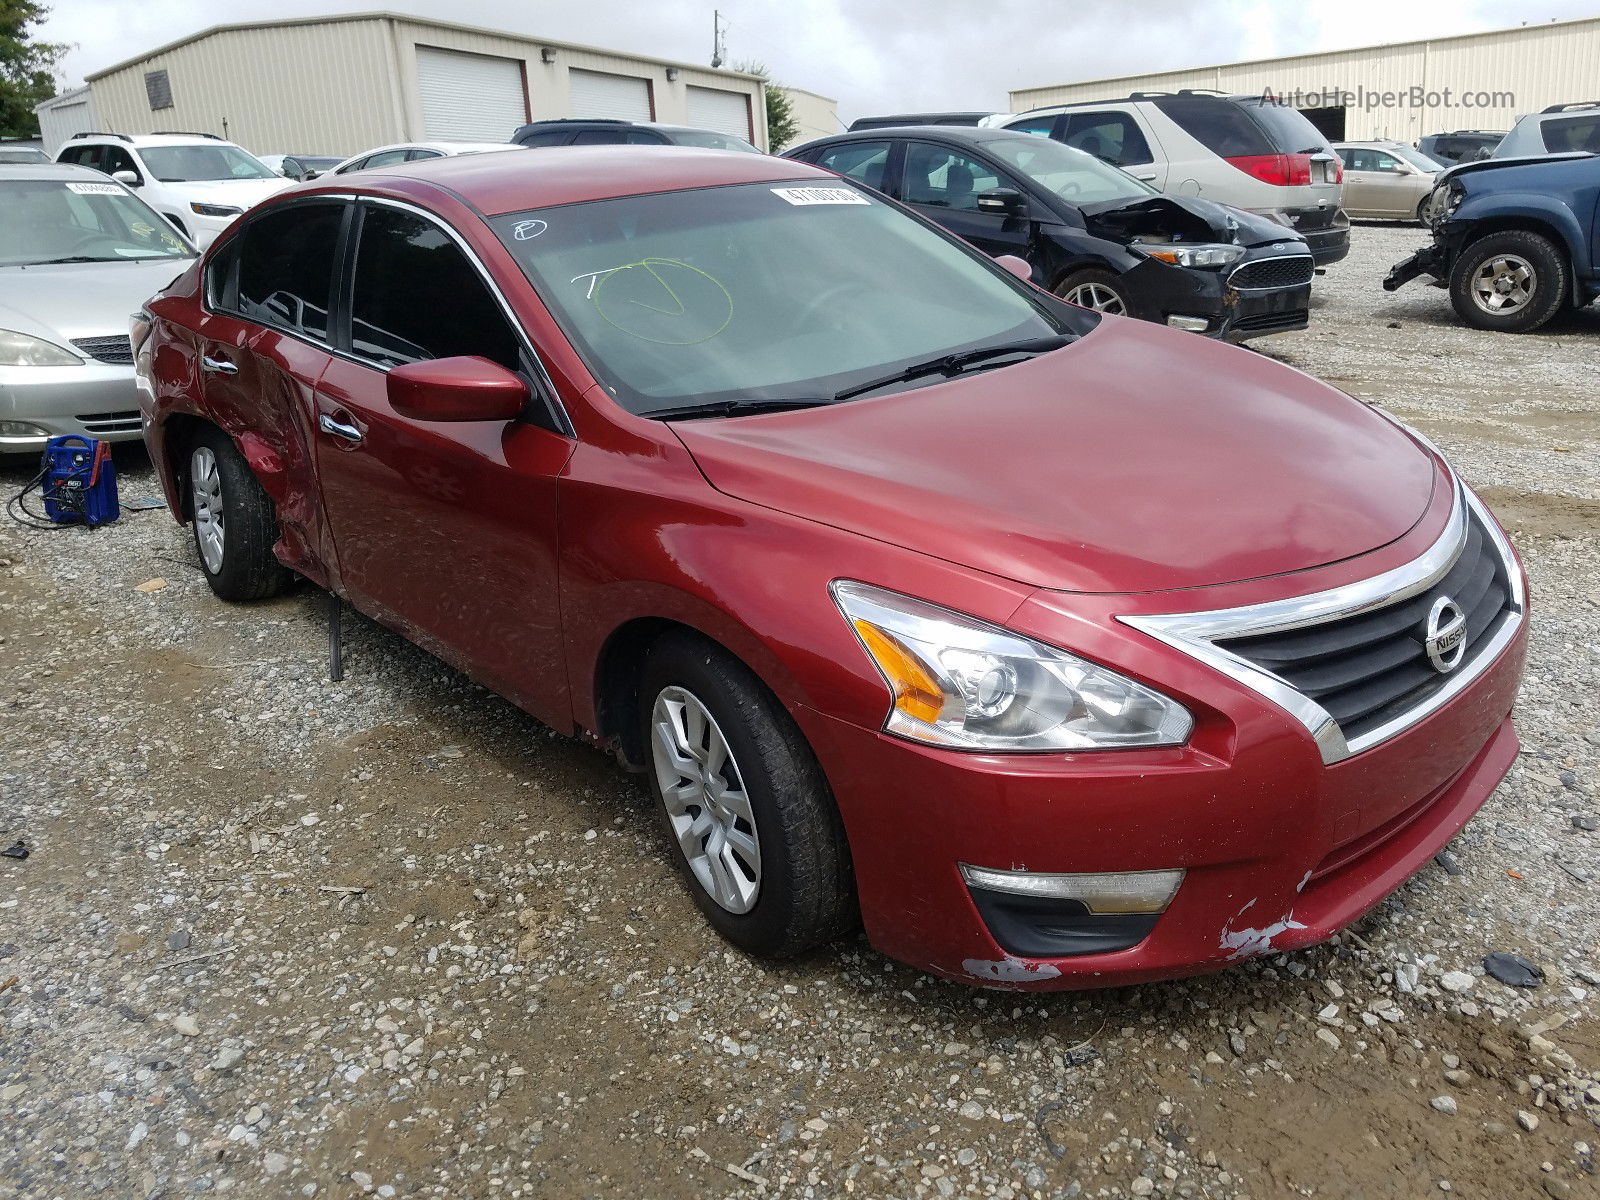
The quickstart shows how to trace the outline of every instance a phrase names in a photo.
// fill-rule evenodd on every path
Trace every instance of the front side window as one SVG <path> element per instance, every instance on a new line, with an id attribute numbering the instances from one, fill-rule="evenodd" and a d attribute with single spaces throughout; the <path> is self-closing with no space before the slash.
<path id="1" fill-rule="evenodd" d="M 265 214 L 246 225 L 239 238 L 237 312 L 246 319 L 323 341 L 328 339 L 332 276 L 345 205 L 335 203 L 293 205 Z"/>
<path id="2" fill-rule="evenodd" d="M 373 204 L 364 211 L 355 263 L 351 308 L 351 350 L 385 368 L 415 361 L 462 356 L 484 357 L 512 371 L 520 369 L 520 343 L 498 303 L 465 254 L 439 226 L 415 214 Z"/>
<path id="3" fill-rule="evenodd" d="M 144 146 L 140 152 L 151 174 L 161 182 L 191 182 L 233 179 L 270 179 L 279 177 L 270 168 L 240 148 L 222 144 Z"/>
<path id="4" fill-rule="evenodd" d="M 921 204 L 960 211 L 978 212 L 977 196 L 982 193 L 1008 184 L 992 167 L 959 151 L 928 143 L 913 142 L 907 146 L 904 162 L 902 196 L 907 203 Z"/>
<path id="5" fill-rule="evenodd" d="M 842 175 L 875 190 L 884 190 L 885 172 L 891 146 L 889 141 L 852 142 L 827 147 L 815 156 L 814 161 L 817 165 Z"/>
<path id="6" fill-rule="evenodd" d="M 1380 151 L 1372 151 L 1371 156 L 1372 165 L 1369 169 L 1381 172 L 1392 172 L 1400 166 L 1399 161 L 1393 156 Z"/>
<path id="7" fill-rule="evenodd" d="M 104 262 L 140 259 L 185 259 L 193 255 L 164 219 L 114 181 L 0 180 L 0 209 L 6 216 L 0 223 L 0 266 L 22 266 L 56 262 Z"/>
<path id="8" fill-rule="evenodd" d="M 1038 139 L 1005 139 L 986 143 L 987 151 L 1033 182 L 1072 204 L 1089 204 L 1157 194 L 1157 189 L 1097 158 L 1054 141 Z"/>
<path id="9" fill-rule="evenodd" d="M 856 186 L 831 178 L 664 192 L 580 203 L 498 216 L 489 221 L 599 381 L 624 408 L 642 414 L 689 405 L 704 408 L 734 400 L 775 401 L 824 398 L 942 355 L 1059 336 L 1079 319 L 961 243 Z"/>
<path id="10" fill-rule="evenodd" d="M 1148 164 L 1154 161 L 1146 138 L 1133 117 L 1120 111 L 1103 112 L 1075 112 L 1068 116 L 1063 139 L 1067 145 L 1119 166 Z"/>
<path id="11" fill-rule="evenodd" d="M 102 163 L 102 170 L 108 174 L 114 174 L 120 171 L 132 172 L 141 182 L 143 178 L 130 154 L 125 150 L 119 147 L 106 147 Z"/>

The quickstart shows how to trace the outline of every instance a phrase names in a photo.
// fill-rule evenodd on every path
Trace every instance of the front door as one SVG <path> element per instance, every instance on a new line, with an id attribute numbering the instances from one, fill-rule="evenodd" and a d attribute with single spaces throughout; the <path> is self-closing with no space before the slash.
<path id="1" fill-rule="evenodd" d="M 526 418 L 511 422 L 421 422 L 402 417 L 388 404 L 386 371 L 402 363 L 459 356 L 481 356 L 533 379 L 531 352 L 472 260 L 443 226 L 411 209 L 364 203 L 359 220 L 349 296 L 349 331 L 339 336 L 351 357 L 333 360 L 317 388 L 317 458 L 323 498 L 335 542 L 343 590 L 354 603 L 551 724 L 563 726 L 571 719 L 557 605 L 557 482 L 574 444 L 552 429 L 542 407 L 532 404 Z"/>
<path id="2" fill-rule="evenodd" d="M 976 200 L 982 193 L 1006 187 L 1027 194 L 1021 184 L 992 164 L 949 146 L 928 142 L 910 142 L 905 145 L 899 198 L 927 217 L 992 256 L 1011 254 L 1029 260 L 1034 241 L 1034 222 L 1026 216 L 1009 216 L 981 211 Z"/>

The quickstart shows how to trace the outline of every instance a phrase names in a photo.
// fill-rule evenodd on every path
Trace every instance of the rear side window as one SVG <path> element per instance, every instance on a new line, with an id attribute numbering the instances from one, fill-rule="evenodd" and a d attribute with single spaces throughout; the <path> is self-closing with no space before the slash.
<path id="1" fill-rule="evenodd" d="M 1552 153 L 1579 151 L 1600 154 L 1600 115 L 1586 115 L 1579 117 L 1564 118 L 1546 121 L 1542 124 L 1541 132 L 1546 150 Z"/>
<path id="2" fill-rule="evenodd" d="M 541 131 L 524 135 L 518 139 L 521 145 L 532 148 L 565 145 L 572 136 L 571 130 L 558 129 Z"/>
<path id="3" fill-rule="evenodd" d="M 1068 116 L 1063 136 L 1066 144 L 1120 167 L 1147 164 L 1154 161 L 1146 138 L 1133 116 L 1115 111 L 1075 112 Z"/>
<path id="4" fill-rule="evenodd" d="M 1057 120 L 1057 113 L 1035 117 L 1007 125 L 1010 130 L 1042 136 L 1050 136 Z"/>
<path id="5" fill-rule="evenodd" d="M 438 226 L 414 214 L 380 206 L 368 206 L 363 219 L 354 270 L 351 351 L 386 368 L 410 362 L 460 356 L 480 356 L 514 371 L 520 368 L 519 340 L 486 284 L 454 241 Z"/>
<path id="6" fill-rule="evenodd" d="M 812 159 L 817 165 L 857 181 L 867 187 L 882 191 L 884 187 L 885 170 L 890 150 L 890 141 L 871 141 L 849 143 L 827 147 Z"/>
<path id="7" fill-rule="evenodd" d="M 1285 105 L 1257 100 L 1223 102 L 1237 104 L 1264 127 L 1274 146 L 1274 152 L 1287 154 L 1325 152 L 1330 148 L 1327 139 L 1298 109 Z"/>
<path id="8" fill-rule="evenodd" d="M 327 340 L 332 277 L 344 208 L 343 204 L 302 204 L 271 212 L 250 222 L 240 235 L 236 311 L 248 320 L 320 340 Z"/>
<path id="9" fill-rule="evenodd" d="M 1286 153 L 1273 145 L 1266 132 L 1242 106 L 1226 99 L 1206 97 L 1157 97 L 1152 102 L 1156 108 L 1197 141 L 1217 155 L 1225 158 Z"/>

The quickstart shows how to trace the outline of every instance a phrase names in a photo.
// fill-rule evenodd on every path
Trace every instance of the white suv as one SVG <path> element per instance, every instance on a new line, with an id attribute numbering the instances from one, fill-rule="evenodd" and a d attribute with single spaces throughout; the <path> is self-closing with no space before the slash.
<path id="1" fill-rule="evenodd" d="M 75 134 L 58 151 L 55 161 L 91 167 L 124 183 L 203 250 L 238 216 L 261 201 L 292 184 L 237 145 L 210 134 L 178 133 L 135 135 L 96 132 Z"/>
<path id="2" fill-rule="evenodd" d="M 1298 110 L 1263 100 L 1263 96 L 1181 91 L 1174 93 L 1135 93 L 1126 99 L 1041 108 L 1001 121 L 1003 127 L 1049 137 L 1098 156 L 1171 195 L 1199 196 L 1268 216 L 1301 234 L 1319 266 L 1337 261 L 1349 254 L 1349 220 L 1341 208 L 1343 167 L 1325 136 Z"/>

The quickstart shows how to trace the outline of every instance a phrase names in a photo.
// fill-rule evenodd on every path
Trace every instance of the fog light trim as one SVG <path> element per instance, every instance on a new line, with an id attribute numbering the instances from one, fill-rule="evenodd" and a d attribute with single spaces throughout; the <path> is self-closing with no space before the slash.
<path id="1" fill-rule="evenodd" d="M 964 879 L 969 886 L 1012 895 L 1075 901 L 1093 915 L 1159 914 L 1165 911 L 1185 877 L 1185 869 L 1175 869 L 1109 873 L 1038 873 L 987 868 L 964 863 L 959 865 Z"/>
<path id="2" fill-rule="evenodd" d="M 1203 333 L 1208 331 L 1211 325 L 1209 318 L 1178 315 L 1172 315 L 1167 318 L 1167 324 L 1172 327 L 1192 332 Z"/>

